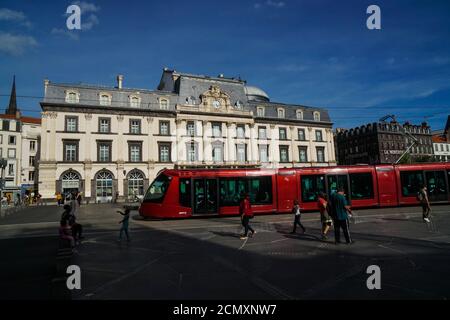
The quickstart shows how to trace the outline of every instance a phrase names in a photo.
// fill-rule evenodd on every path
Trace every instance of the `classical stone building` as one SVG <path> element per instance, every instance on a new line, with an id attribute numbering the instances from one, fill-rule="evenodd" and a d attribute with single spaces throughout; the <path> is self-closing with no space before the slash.
<path id="1" fill-rule="evenodd" d="M 394 122 L 377 122 L 350 129 L 341 129 L 336 131 L 336 145 L 338 161 L 339 165 L 366 164 L 372 164 L 395 163 L 411 144 L 413 139 L 404 133 L 407 132 L 417 139 L 417 143 L 410 149 L 409 153 L 410 157 L 414 158 L 427 156 L 431 157 L 433 153 L 431 134 L 430 127 L 425 123 L 418 125 L 413 125 L 409 123 L 401 124 Z"/>
<path id="2" fill-rule="evenodd" d="M 14 78 L 11 92 L 9 104 L 4 114 L 0 114 L 0 158 L 7 159 L 7 163 L 4 173 L 4 183 L 3 194 L 8 195 L 15 200 L 18 193 L 23 195 L 27 191 L 32 192 L 38 190 L 37 179 L 37 163 L 39 159 L 39 147 L 41 119 L 23 116 L 17 106 L 15 80 Z"/>
<path id="3" fill-rule="evenodd" d="M 444 129 L 433 132 L 433 137 L 434 159 L 441 162 L 450 162 L 450 115 L 449 115 Z"/>
<path id="4" fill-rule="evenodd" d="M 42 111 L 42 143 L 40 167 L 40 190 L 45 198 L 54 197 L 55 192 L 68 192 L 75 189 L 83 192 L 85 199 L 95 202 L 111 201 L 117 194 L 119 200 L 137 196 L 142 197 L 147 187 L 161 169 L 165 168 L 212 167 L 242 167 L 249 166 L 272 167 L 317 166 L 335 165 L 332 125 L 327 111 L 319 108 L 273 102 L 265 92 L 239 79 L 227 78 L 222 75 L 211 77 L 181 73 L 164 68 L 157 90 L 131 89 L 123 88 L 123 76 L 117 76 L 117 87 L 111 87 L 53 83 L 45 79 L 45 98 L 41 103 Z"/>

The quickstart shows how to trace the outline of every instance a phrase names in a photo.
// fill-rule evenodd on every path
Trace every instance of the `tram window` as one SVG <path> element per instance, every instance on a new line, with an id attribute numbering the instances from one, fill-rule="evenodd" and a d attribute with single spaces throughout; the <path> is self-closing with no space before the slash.
<path id="1" fill-rule="evenodd" d="M 420 188 L 420 186 L 424 183 L 423 176 L 423 172 L 421 171 L 404 171 L 400 173 L 401 179 L 402 195 L 405 197 L 415 197 Z"/>
<path id="2" fill-rule="evenodd" d="M 180 205 L 186 207 L 191 207 L 191 183 L 190 179 L 185 179 L 180 179 Z"/>
<path id="3" fill-rule="evenodd" d="M 246 187 L 247 187 L 244 179 L 232 178 L 227 178 L 223 179 L 220 179 L 219 185 L 220 187 L 220 202 L 221 206 L 238 206 L 240 201 L 241 193 L 247 192 Z"/>
<path id="4" fill-rule="evenodd" d="M 325 179 L 324 175 L 311 175 L 307 176 L 301 176 L 301 182 L 302 202 L 312 202 L 317 201 L 317 197 L 318 193 L 323 192 L 325 193 Z"/>
<path id="5" fill-rule="evenodd" d="M 373 186 L 372 173 L 356 173 L 354 174 L 350 174 L 350 178 L 351 188 L 350 186 L 351 194 L 351 199 L 353 200 L 370 199 L 374 198 Z"/>
<path id="6" fill-rule="evenodd" d="M 250 202 L 253 204 L 272 204 L 272 179 L 269 175 L 265 177 L 257 177 L 249 179 L 249 192 Z"/>
<path id="7" fill-rule="evenodd" d="M 144 202 L 152 202 L 161 203 L 163 200 L 169 186 L 171 178 L 163 174 L 161 174 L 156 178 L 148 189 L 146 194 L 144 198 Z"/>

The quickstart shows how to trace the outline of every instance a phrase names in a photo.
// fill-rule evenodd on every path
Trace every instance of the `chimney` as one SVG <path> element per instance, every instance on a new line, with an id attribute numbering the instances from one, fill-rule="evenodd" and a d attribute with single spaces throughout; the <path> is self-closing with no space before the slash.
<path id="1" fill-rule="evenodd" d="M 117 87 L 118 89 L 122 89 L 123 77 L 123 75 L 117 75 Z"/>
<path id="2" fill-rule="evenodd" d="M 47 90 L 47 88 L 50 82 L 48 79 L 44 79 L 44 92 L 46 96 Z"/>

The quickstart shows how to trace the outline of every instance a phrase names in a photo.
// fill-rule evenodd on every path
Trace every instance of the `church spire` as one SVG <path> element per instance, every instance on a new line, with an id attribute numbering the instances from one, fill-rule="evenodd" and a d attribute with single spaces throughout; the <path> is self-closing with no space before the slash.
<path id="1" fill-rule="evenodd" d="M 18 111 L 16 97 L 15 77 L 15 75 L 14 74 L 13 83 L 13 84 L 10 97 L 9 105 L 7 109 L 5 111 L 6 114 L 16 115 L 17 111 Z"/>

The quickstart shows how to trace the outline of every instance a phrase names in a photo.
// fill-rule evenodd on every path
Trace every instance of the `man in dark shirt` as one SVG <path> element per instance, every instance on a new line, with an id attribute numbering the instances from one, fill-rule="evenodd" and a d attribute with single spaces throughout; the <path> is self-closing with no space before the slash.
<path id="1" fill-rule="evenodd" d="M 331 196 L 333 199 L 332 203 L 333 209 L 333 213 L 335 236 L 335 243 L 337 244 L 341 243 L 340 240 L 340 229 L 342 228 L 347 244 L 351 244 L 353 242 L 350 236 L 348 219 L 351 215 L 351 211 L 350 207 L 347 203 L 344 193 L 344 188 L 340 187 L 337 193 L 333 193 Z"/>

